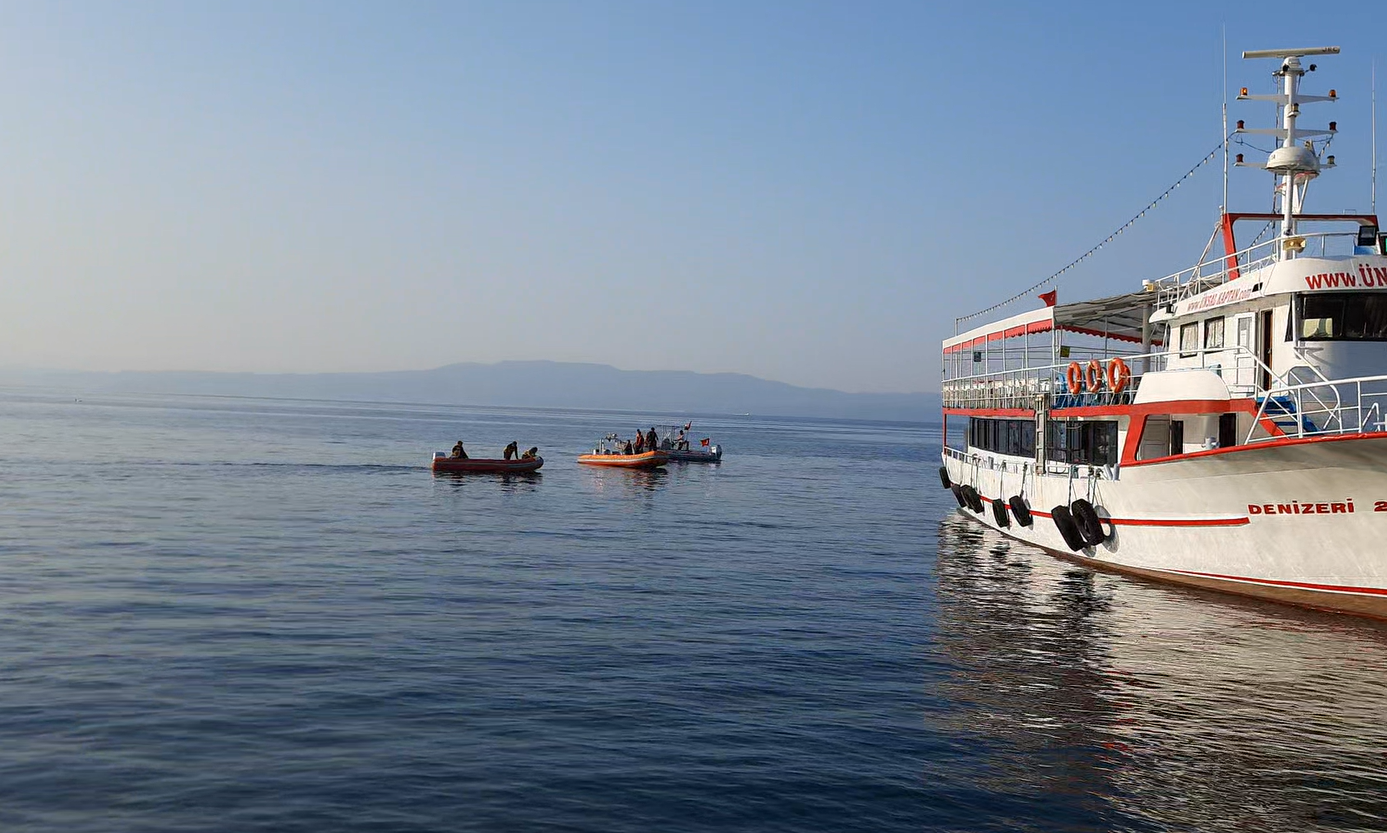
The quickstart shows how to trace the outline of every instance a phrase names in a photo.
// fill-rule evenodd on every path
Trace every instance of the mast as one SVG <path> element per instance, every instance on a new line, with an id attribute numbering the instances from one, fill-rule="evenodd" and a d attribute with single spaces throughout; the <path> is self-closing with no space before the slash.
<path id="1" fill-rule="evenodd" d="M 1226 35 L 1226 23 L 1221 29 L 1221 53 L 1223 74 L 1221 87 L 1222 95 L 1222 125 L 1223 159 L 1223 183 L 1221 213 L 1225 216 L 1229 209 L 1228 205 L 1229 137 L 1227 115 L 1227 60 Z M 1220 221 L 1226 223 L 1226 217 Z"/>
<path id="2" fill-rule="evenodd" d="M 1324 168 L 1333 167 L 1332 155 L 1323 167 L 1309 142 L 1301 143 L 1302 139 L 1336 133 L 1336 123 L 1331 121 L 1328 130 L 1304 130 L 1297 127 L 1301 104 L 1325 101 L 1337 101 L 1337 92 L 1331 89 L 1328 96 L 1306 96 L 1299 93 L 1300 82 L 1307 71 L 1314 71 L 1317 67 L 1312 63 L 1306 70 L 1299 58 L 1314 55 L 1337 55 L 1341 49 L 1336 46 L 1315 48 L 1243 51 L 1243 59 L 1282 58 L 1282 65 L 1273 75 L 1280 79 L 1281 92 L 1274 95 L 1248 95 L 1246 87 L 1242 88 L 1238 100 L 1260 100 L 1276 102 L 1281 110 L 1282 124 L 1279 128 L 1245 129 L 1242 121 L 1238 121 L 1237 132 L 1273 135 L 1280 140 L 1280 146 L 1271 152 L 1265 165 L 1253 165 L 1241 161 L 1241 153 L 1237 165 L 1263 168 L 1278 176 L 1282 215 L 1281 244 L 1278 250 L 1280 259 L 1293 259 L 1304 247 L 1304 240 L 1296 237 L 1296 218 L 1310 181 Z"/>

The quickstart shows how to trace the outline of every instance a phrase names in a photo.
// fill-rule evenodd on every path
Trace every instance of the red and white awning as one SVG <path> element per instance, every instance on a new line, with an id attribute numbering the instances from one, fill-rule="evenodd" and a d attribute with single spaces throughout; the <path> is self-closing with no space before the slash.
<path id="1" fill-rule="evenodd" d="M 1137 292 L 1028 311 L 1002 320 L 981 326 L 943 341 L 943 353 L 985 349 L 986 343 L 1056 329 L 1141 344 L 1143 325 L 1150 313 L 1156 297 L 1151 292 Z"/>

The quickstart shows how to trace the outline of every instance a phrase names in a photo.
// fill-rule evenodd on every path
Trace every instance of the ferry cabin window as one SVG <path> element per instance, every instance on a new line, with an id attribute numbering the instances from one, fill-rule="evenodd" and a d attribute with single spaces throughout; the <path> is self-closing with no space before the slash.
<path id="1" fill-rule="evenodd" d="M 1047 458 L 1052 461 L 1080 465 L 1116 465 L 1118 459 L 1117 426 L 1116 421 L 1051 421 L 1047 427 Z"/>
<path id="2" fill-rule="evenodd" d="M 1317 293 L 1300 296 L 1300 317 L 1301 339 L 1311 341 L 1387 341 L 1387 294 L 1371 292 L 1358 293 Z"/>
<path id="3" fill-rule="evenodd" d="M 1199 333 L 1198 328 L 1198 322 L 1182 325 L 1180 329 L 1180 357 L 1190 357 L 1197 354 L 1199 345 L 1198 340 Z"/>
<path id="4" fill-rule="evenodd" d="M 1204 345 L 1206 349 L 1213 350 L 1222 349 L 1224 346 L 1224 326 L 1225 320 L 1222 316 L 1210 319 L 1205 322 Z"/>
<path id="5" fill-rule="evenodd" d="M 1028 420 L 1009 420 L 972 418 L 969 423 L 969 445 L 974 448 L 1001 454 L 1016 456 L 1035 457 L 1035 430 L 1034 423 Z"/>

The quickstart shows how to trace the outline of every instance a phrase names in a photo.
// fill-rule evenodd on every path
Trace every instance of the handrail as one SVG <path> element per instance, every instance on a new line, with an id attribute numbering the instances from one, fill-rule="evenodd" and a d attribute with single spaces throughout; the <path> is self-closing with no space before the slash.
<path id="1" fill-rule="evenodd" d="M 1062 384 L 1065 370 L 1075 360 L 1082 366 L 1088 360 L 1079 359 L 1059 363 L 978 373 L 946 379 L 941 384 L 945 407 L 1022 408 L 1035 407 L 1037 397 L 1050 397 L 1069 394 Z M 1249 348 L 1241 345 L 1213 348 L 1197 348 L 1194 352 L 1200 356 L 1200 367 L 1187 369 L 1218 369 L 1219 373 L 1251 371 L 1256 378 L 1256 371 L 1263 371 L 1274 381 L 1273 389 L 1290 386 L 1284 375 L 1276 373 Z M 1158 353 L 1113 355 L 1127 363 L 1134 374 L 1120 398 L 1104 386 L 1097 394 L 1081 390 L 1079 396 L 1107 400 L 1106 405 L 1121 399 L 1129 400 L 1139 386 L 1142 376 L 1136 365 L 1144 359 L 1152 360 L 1151 372 L 1159 372 L 1167 368 L 1172 353 L 1164 351 Z M 1233 365 L 1208 361 L 1209 355 L 1233 353 Z M 1245 386 L 1252 397 L 1265 391 L 1256 382 Z"/>
<path id="2" fill-rule="evenodd" d="M 1226 282 L 1231 271 L 1236 268 L 1240 273 L 1251 272 L 1277 260 L 1284 241 L 1290 239 L 1307 242 L 1318 239 L 1321 245 L 1321 256 L 1326 250 L 1326 241 L 1330 238 L 1355 238 L 1356 232 L 1313 232 L 1295 234 L 1290 237 L 1280 236 L 1253 244 L 1244 249 L 1202 260 L 1195 265 L 1163 277 L 1146 282 L 1157 295 L 1157 306 L 1179 301 Z M 1265 252 L 1254 257 L 1254 252 Z"/>
<path id="3" fill-rule="evenodd" d="M 1249 444 L 1277 439 L 1278 435 L 1254 436 L 1265 419 L 1275 423 L 1278 417 L 1294 419 L 1294 429 L 1290 435 L 1296 437 L 1364 433 L 1373 430 L 1387 430 L 1383 414 L 1387 399 L 1387 374 L 1380 375 L 1317 381 L 1273 389 L 1263 398 L 1244 443 Z M 1335 405 L 1328 405 L 1315 391 L 1327 387 L 1334 391 Z M 1352 405 L 1344 405 L 1344 392 L 1352 390 Z M 1318 407 L 1306 407 L 1307 393 Z M 1364 391 L 1365 383 L 1382 389 Z M 1269 408 L 1274 402 L 1278 411 L 1268 414 Z"/>

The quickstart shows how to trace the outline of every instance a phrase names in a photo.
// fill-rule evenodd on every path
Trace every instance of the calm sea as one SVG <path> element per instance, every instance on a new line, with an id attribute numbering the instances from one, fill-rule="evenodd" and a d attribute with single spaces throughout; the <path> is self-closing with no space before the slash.
<path id="1" fill-rule="evenodd" d="M 0 403 L 0 831 L 867 831 L 1350 830 L 1387 828 L 1387 633 L 1377 625 L 1089 573 L 969 525 L 937 482 L 938 429 L 923 426 L 749 418 L 695 419 L 694 432 L 726 447 L 725 462 L 648 473 L 583 469 L 573 459 L 599 436 L 652 425 L 648 415 L 198 398 L 115 397 L 6 389 Z M 434 477 L 426 462 L 461 437 L 474 457 L 510 442 L 539 446 L 546 465 L 538 477 Z"/>

